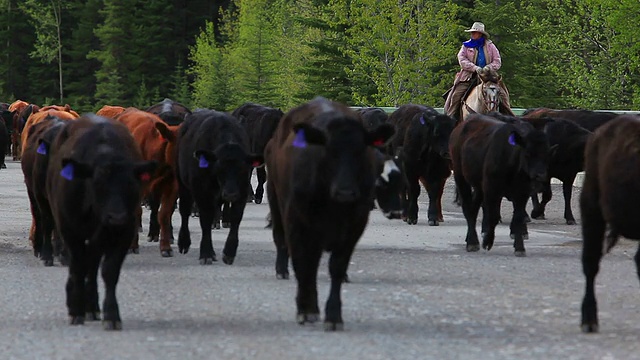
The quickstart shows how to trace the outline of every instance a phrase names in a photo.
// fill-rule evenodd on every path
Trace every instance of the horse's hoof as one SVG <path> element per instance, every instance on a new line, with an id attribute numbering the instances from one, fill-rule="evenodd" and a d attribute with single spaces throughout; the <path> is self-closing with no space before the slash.
<path id="1" fill-rule="evenodd" d="M 70 325 L 83 325 L 85 320 L 84 317 L 85 316 L 70 316 Z"/>
<path id="2" fill-rule="evenodd" d="M 566 221 L 566 224 L 569 225 L 576 225 L 576 221 L 574 219 L 570 219 Z"/>
<path id="3" fill-rule="evenodd" d="M 515 252 L 514 250 L 514 255 L 517 257 L 526 257 L 526 251 L 524 250 L 516 250 Z"/>
<path id="4" fill-rule="evenodd" d="M 139 248 L 131 248 L 128 250 L 128 254 L 139 254 Z"/>
<path id="5" fill-rule="evenodd" d="M 164 249 L 166 250 L 161 250 L 161 257 L 168 258 L 173 256 L 173 252 L 172 249 Z"/>
<path id="6" fill-rule="evenodd" d="M 302 325 L 306 323 L 314 323 L 318 321 L 319 319 L 319 314 L 317 313 L 312 313 L 314 314 L 308 313 L 310 314 L 298 314 L 297 316 L 297 320 L 298 324 Z"/>
<path id="7" fill-rule="evenodd" d="M 477 252 L 481 249 L 480 248 L 479 244 L 467 244 L 466 247 L 466 251 L 469 252 Z"/>
<path id="8" fill-rule="evenodd" d="M 333 323 L 335 322 L 329 322 L 325 321 L 324 326 L 324 330 L 328 332 L 339 331 L 343 331 L 344 329 L 344 323 L 339 322 Z"/>
<path id="9" fill-rule="evenodd" d="M 119 320 L 105 320 L 102 322 L 103 328 L 104 330 L 111 331 L 118 330 L 122 330 L 122 322 Z"/>
<path id="10" fill-rule="evenodd" d="M 53 259 L 45 259 L 47 260 L 43 260 L 43 265 L 46 267 L 50 267 L 54 266 L 54 263 Z"/>
<path id="11" fill-rule="evenodd" d="M 438 226 L 439 224 L 437 220 L 429 220 L 428 223 L 429 226 Z"/>
<path id="12" fill-rule="evenodd" d="M 599 332 L 599 326 L 596 322 L 596 324 L 582 324 L 581 327 L 582 332 L 587 333 L 595 333 Z"/>
<path id="13" fill-rule="evenodd" d="M 87 312 L 85 315 L 86 320 L 89 321 L 97 321 L 101 320 L 100 312 Z"/>
<path id="14" fill-rule="evenodd" d="M 235 259 L 235 257 L 229 256 L 223 254 L 223 258 L 222 259 L 223 263 L 224 263 L 228 265 L 232 265 Z"/>
<path id="15" fill-rule="evenodd" d="M 279 280 L 288 280 L 289 278 L 289 273 L 287 272 L 285 273 L 278 273 L 276 274 L 276 278 Z"/>
<path id="16" fill-rule="evenodd" d="M 216 262 L 215 257 L 213 258 L 203 258 L 199 259 L 200 266 L 201 265 L 212 265 L 215 260 Z"/>
<path id="17" fill-rule="evenodd" d="M 147 239 L 148 242 L 158 242 L 159 240 L 159 236 L 155 235 L 157 236 L 148 236 Z"/>

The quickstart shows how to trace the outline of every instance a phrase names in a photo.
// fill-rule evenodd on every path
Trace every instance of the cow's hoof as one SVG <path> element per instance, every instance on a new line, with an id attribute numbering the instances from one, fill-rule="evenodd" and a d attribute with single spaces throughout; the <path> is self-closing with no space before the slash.
<path id="1" fill-rule="evenodd" d="M 482 246 L 482 248 L 488 251 L 490 251 L 491 250 L 493 246 L 493 242 L 483 241 Z"/>
<path id="2" fill-rule="evenodd" d="M 279 280 L 288 280 L 289 278 L 289 273 L 287 272 L 285 273 L 278 273 L 276 274 L 276 278 Z"/>
<path id="3" fill-rule="evenodd" d="M 576 225 L 576 221 L 574 219 L 570 219 L 566 221 L 566 224 L 569 225 Z"/>
<path id="4" fill-rule="evenodd" d="M 42 260 L 45 267 L 49 267 L 54 266 L 54 263 L 53 259 L 45 259 L 47 260 Z"/>
<path id="5" fill-rule="evenodd" d="M 343 331 L 344 329 L 344 323 L 340 322 L 335 323 L 333 322 L 329 322 L 325 321 L 324 326 L 324 330 L 328 332 L 337 331 Z"/>
<path id="6" fill-rule="evenodd" d="M 164 249 L 166 250 L 161 250 L 161 257 L 168 258 L 173 256 L 173 252 L 172 249 Z"/>
<path id="7" fill-rule="evenodd" d="M 70 325 L 83 325 L 85 320 L 84 316 L 70 316 Z"/>
<path id="8" fill-rule="evenodd" d="M 258 198 L 254 199 L 255 204 L 261 204 L 262 202 L 262 198 Z"/>
<path id="9" fill-rule="evenodd" d="M 1 163 L 3 164 L 0 166 L 1 169 L 6 169 L 7 167 L 5 163 Z"/>
<path id="10" fill-rule="evenodd" d="M 222 228 L 229 228 L 231 227 L 231 223 L 229 222 L 222 222 Z"/>
<path id="11" fill-rule="evenodd" d="M 525 232 L 523 235 L 523 240 L 527 240 L 529 239 L 529 235 L 528 232 Z"/>
<path id="12" fill-rule="evenodd" d="M 409 218 L 407 218 L 406 222 L 408 223 L 406 224 L 413 225 L 417 224 L 417 218 L 413 219 Z"/>
<path id="13" fill-rule="evenodd" d="M 68 266 L 69 263 L 67 258 L 68 257 L 60 255 L 62 256 L 58 256 L 58 260 L 62 266 Z"/>
<path id="14" fill-rule="evenodd" d="M 229 256 L 223 254 L 223 258 L 222 259 L 223 263 L 224 263 L 228 265 L 232 265 L 235 259 L 235 257 Z"/>
<path id="15" fill-rule="evenodd" d="M 306 323 L 314 323 L 318 321 L 320 317 L 319 313 L 309 313 L 307 314 L 298 314 L 297 316 L 297 320 L 298 324 L 302 325 Z"/>
<path id="16" fill-rule="evenodd" d="M 439 224 L 437 220 L 429 220 L 428 223 L 429 226 L 438 226 Z"/>
<path id="17" fill-rule="evenodd" d="M 437 220 L 439 222 L 444 222 L 444 220 L 443 216 L 439 216 Z"/>
<path id="18" fill-rule="evenodd" d="M 158 242 L 159 240 L 159 236 L 148 236 L 147 239 L 148 242 Z"/>
<path id="19" fill-rule="evenodd" d="M 214 261 L 216 261 L 215 257 L 211 258 L 203 258 L 199 259 L 200 266 L 201 265 L 212 265 Z"/>
<path id="20" fill-rule="evenodd" d="M 118 330 L 122 330 L 122 322 L 119 320 L 105 320 L 102 322 L 103 328 L 104 330 L 111 331 Z"/>
<path id="21" fill-rule="evenodd" d="M 349 283 L 351 282 L 349 277 L 348 274 L 345 274 L 344 278 L 343 279 L 343 283 Z"/>
<path id="22" fill-rule="evenodd" d="M 216 222 L 213 227 L 215 229 L 221 229 L 220 223 L 218 222 Z"/>
<path id="23" fill-rule="evenodd" d="M 530 217 L 537 220 L 543 220 L 545 219 L 545 215 L 544 212 L 533 210 L 531 211 L 531 215 Z"/>
<path id="24" fill-rule="evenodd" d="M 142 233 L 143 232 L 143 228 L 144 227 L 140 226 L 139 225 L 138 232 Z"/>
<path id="25" fill-rule="evenodd" d="M 139 248 L 131 248 L 128 250 L 128 254 L 139 254 Z"/>
<path id="26" fill-rule="evenodd" d="M 515 252 L 514 250 L 514 255 L 517 257 L 526 257 L 526 251 L 524 250 L 516 250 Z"/>
<path id="27" fill-rule="evenodd" d="M 596 322 L 596 324 L 582 324 L 581 326 L 582 332 L 587 333 L 595 333 L 599 332 L 599 326 Z"/>
<path id="28" fill-rule="evenodd" d="M 85 315 L 86 320 L 89 321 L 97 321 L 101 320 L 100 312 L 87 312 Z"/>
<path id="29" fill-rule="evenodd" d="M 477 252 L 481 249 L 480 248 L 479 244 L 467 244 L 466 247 L 466 251 L 469 252 Z"/>

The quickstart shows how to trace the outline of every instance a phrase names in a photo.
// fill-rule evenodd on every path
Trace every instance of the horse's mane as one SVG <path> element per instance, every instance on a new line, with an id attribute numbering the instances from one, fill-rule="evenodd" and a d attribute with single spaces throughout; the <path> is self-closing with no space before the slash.
<path id="1" fill-rule="evenodd" d="M 501 76 L 494 70 L 489 68 L 488 69 L 484 69 L 478 74 L 481 80 L 485 83 L 490 82 L 497 83 L 501 80 Z"/>

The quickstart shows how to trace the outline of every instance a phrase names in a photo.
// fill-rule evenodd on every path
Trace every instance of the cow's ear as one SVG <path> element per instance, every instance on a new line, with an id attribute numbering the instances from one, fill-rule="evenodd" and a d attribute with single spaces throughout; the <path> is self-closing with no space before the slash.
<path id="1" fill-rule="evenodd" d="M 142 182 L 146 182 L 150 181 L 154 173 L 158 167 L 158 163 L 155 161 L 144 161 L 146 162 L 141 162 L 134 165 L 134 173 L 135 177 L 139 179 Z"/>
<path id="2" fill-rule="evenodd" d="M 62 177 L 70 181 L 76 179 L 85 179 L 93 177 L 93 169 L 88 165 L 70 158 L 64 158 L 61 163 L 62 167 L 60 174 Z"/>
<path id="3" fill-rule="evenodd" d="M 36 152 L 41 155 L 47 155 L 49 152 L 50 145 L 47 141 L 43 139 L 39 139 L 38 142 L 38 146 Z M 35 127 L 31 127 L 29 130 L 33 129 Z"/>
<path id="4" fill-rule="evenodd" d="M 193 155 L 196 160 L 197 158 L 199 168 L 209 168 L 211 163 L 214 163 L 217 159 L 214 153 L 208 150 L 196 150 Z"/>
<path id="5" fill-rule="evenodd" d="M 260 168 L 265 166 L 264 157 L 263 155 L 259 154 L 251 154 L 247 157 L 249 162 L 253 168 Z"/>
<path id="6" fill-rule="evenodd" d="M 317 128 L 310 124 L 304 123 L 298 123 L 293 126 L 293 131 L 296 135 L 293 144 L 294 147 L 305 148 L 308 144 L 317 145 L 326 145 L 327 139 L 323 131 Z"/>
<path id="7" fill-rule="evenodd" d="M 165 123 L 163 122 L 155 122 L 155 127 L 159 132 L 163 138 L 169 142 L 175 142 L 176 138 L 175 133 L 169 129 Z"/>
<path id="8" fill-rule="evenodd" d="M 508 143 L 513 146 L 520 145 L 520 146 L 524 146 L 524 140 L 522 136 L 516 131 L 512 131 L 509 136 L 508 139 Z"/>
<path id="9" fill-rule="evenodd" d="M 390 124 L 382 124 L 375 129 L 368 132 L 366 141 L 367 145 L 379 146 L 383 146 L 392 138 L 395 133 L 395 127 Z"/>

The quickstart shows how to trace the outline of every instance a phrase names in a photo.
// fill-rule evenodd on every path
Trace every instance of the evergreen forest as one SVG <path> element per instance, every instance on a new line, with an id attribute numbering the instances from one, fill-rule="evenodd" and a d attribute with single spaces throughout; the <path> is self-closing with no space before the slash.
<path id="1" fill-rule="evenodd" d="M 640 42 L 636 39 L 640 17 L 640 1 L 634 0 L 245 0 L 0 0 L 0 40 L 6 46 L 0 61 L 0 101 L 10 103 L 17 99 L 42 105 L 67 103 L 80 112 L 95 111 L 104 104 L 145 108 L 168 97 L 192 108 L 203 107 L 228 111 L 247 101 L 288 109 L 319 95 L 354 106 L 397 106 L 408 102 L 440 107 L 445 103 L 442 94 L 450 87 L 459 68 L 456 55 L 469 33 L 463 32 L 475 21 L 482 21 L 503 56 L 502 76 L 510 91 L 512 107 L 535 107 L 640 110 Z"/>

